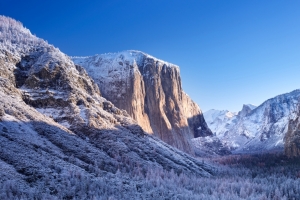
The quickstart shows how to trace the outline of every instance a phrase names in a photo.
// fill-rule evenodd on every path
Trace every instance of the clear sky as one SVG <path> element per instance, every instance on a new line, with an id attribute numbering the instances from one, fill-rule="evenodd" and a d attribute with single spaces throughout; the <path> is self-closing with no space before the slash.
<path id="1" fill-rule="evenodd" d="M 249 103 L 258 105 L 269 98 L 300 88 L 300 0 L 180 0 L 91 0 L 81 1 L 75 0 L 69 1 L 59 0 L 25 0 L 0 0 L 0 14 L 14 18 L 20 21 L 35 34 L 57 47 L 65 53 L 74 56 L 82 56 L 127 50 L 138 50 L 143 51 L 163 60 L 176 64 L 180 66 L 183 87 L 187 94 L 205 111 L 213 108 L 218 109 L 227 109 L 233 111 L 239 111 L 243 104 Z"/>

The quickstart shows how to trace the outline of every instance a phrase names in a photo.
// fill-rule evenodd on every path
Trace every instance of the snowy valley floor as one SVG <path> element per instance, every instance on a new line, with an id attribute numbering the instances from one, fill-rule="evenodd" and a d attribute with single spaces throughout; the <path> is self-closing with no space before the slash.
<path id="1" fill-rule="evenodd" d="M 213 163 L 217 169 L 214 176 L 205 178 L 192 176 L 176 175 L 173 171 L 169 172 L 162 170 L 153 170 L 150 168 L 146 171 L 141 171 L 138 167 L 134 167 L 129 171 L 118 171 L 115 174 L 98 171 L 91 166 L 90 172 L 94 170 L 93 176 L 87 176 L 80 171 L 72 170 L 65 172 L 56 169 L 58 174 L 55 180 L 40 180 L 38 187 L 26 188 L 19 187 L 17 182 L 7 180 L 0 185 L 0 199 L 112 199 L 207 199 L 226 199 L 230 200 L 241 199 L 265 200 L 270 199 L 274 200 L 291 199 L 295 200 L 300 199 L 300 163 L 299 159 L 288 159 L 284 156 L 280 154 L 266 154 L 264 155 L 233 155 L 215 158 L 206 158 L 202 161 Z M 1 170 L 9 170 L 9 165 L 6 169 Z"/>
<path id="2" fill-rule="evenodd" d="M 300 159 L 289 159 L 285 156 L 279 153 L 270 154 L 244 155 L 230 155 L 211 159 L 218 167 L 219 170 L 216 176 L 210 179 L 204 179 L 202 184 L 198 186 L 206 188 L 202 191 L 205 195 L 209 196 L 208 199 L 250 199 L 256 199 L 265 200 L 270 199 L 274 200 L 291 199 L 295 200 L 300 199 Z"/>

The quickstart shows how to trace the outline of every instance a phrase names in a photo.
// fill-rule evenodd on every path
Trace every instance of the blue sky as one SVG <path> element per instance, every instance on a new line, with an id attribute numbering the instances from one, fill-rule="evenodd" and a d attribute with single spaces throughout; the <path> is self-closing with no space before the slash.
<path id="1" fill-rule="evenodd" d="M 179 65 L 181 70 L 183 88 L 190 97 L 199 104 L 204 112 L 212 108 L 236 111 L 241 109 L 243 104 L 251 103 L 257 105 L 274 96 L 300 88 L 300 1 L 296 0 L 188 0 L 106 0 L 72 1 L 0 0 L 0 14 L 12 17 L 20 21 L 35 34 L 57 47 L 69 55 L 89 55 L 135 49 L 143 51 L 163 60 Z"/>

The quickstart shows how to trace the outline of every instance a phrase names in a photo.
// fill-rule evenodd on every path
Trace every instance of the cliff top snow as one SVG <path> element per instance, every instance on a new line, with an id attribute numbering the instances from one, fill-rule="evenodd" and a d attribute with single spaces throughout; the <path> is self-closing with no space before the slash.
<path id="1" fill-rule="evenodd" d="M 123 61 L 128 62 L 129 65 L 133 65 L 135 63 L 138 65 L 142 65 L 145 58 L 150 59 L 152 59 L 165 65 L 168 67 L 174 67 L 179 69 L 179 67 L 178 66 L 173 64 L 156 58 L 148 54 L 141 51 L 133 50 L 125 50 L 127 51 L 123 51 L 116 53 L 97 54 L 93 56 L 83 56 L 85 57 L 75 56 L 71 57 L 74 62 L 74 63 L 78 64 L 89 63 L 96 63 L 96 67 L 101 60 L 109 60 L 110 62 L 117 61 Z"/>

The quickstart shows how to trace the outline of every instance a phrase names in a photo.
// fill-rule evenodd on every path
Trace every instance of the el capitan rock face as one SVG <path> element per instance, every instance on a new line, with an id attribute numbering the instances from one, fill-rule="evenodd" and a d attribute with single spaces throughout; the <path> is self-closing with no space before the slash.
<path id="1" fill-rule="evenodd" d="M 93 78 L 100 88 L 102 95 L 119 108 L 124 109 L 132 116 L 145 131 L 150 134 L 154 134 L 169 144 L 187 152 L 192 153 L 192 149 L 189 140 L 195 137 L 211 135 L 211 131 L 206 124 L 200 109 L 182 90 L 179 67 L 155 58 L 142 52 L 136 51 L 125 51 L 120 53 L 97 55 L 89 57 L 73 57 L 73 61 L 77 64 L 85 68 L 88 74 Z"/>

